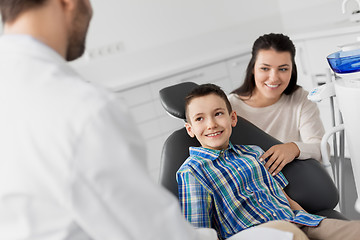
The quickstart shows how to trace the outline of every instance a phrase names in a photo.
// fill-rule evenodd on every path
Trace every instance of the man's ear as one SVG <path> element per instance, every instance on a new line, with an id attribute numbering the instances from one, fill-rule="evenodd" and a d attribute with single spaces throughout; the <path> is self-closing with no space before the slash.
<path id="1" fill-rule="evenodd" d="M 235 111 L 232 111 L 230 115 L 231 119 L 231 126 L 234 127 L 236 126 L 238 118 L 237 119 L 237 115 Z"/>
<path id="2" fill-rule="evenodd" d="M 185 127 L 189 136 L 193 138 L 194 136 L 195 138 L 195 135 L 192 131 L 192 129 L 191 124 L 187 122 L 186 124 L 185 122 Z"/>
<path id="3" fill-rule="evenodd" d="M 77 0 L 58 0 L 60 1 L 62 6 L 64 9 L 73 11 L 75 9 L 76 5 L 75 1 Z"/>

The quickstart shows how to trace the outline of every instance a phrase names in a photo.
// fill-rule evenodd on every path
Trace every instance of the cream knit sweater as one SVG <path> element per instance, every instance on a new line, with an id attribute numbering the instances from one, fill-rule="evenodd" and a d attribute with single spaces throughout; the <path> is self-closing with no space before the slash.
<path id="1" fill-rule="evenodd" d="M 258 108 L 252 107 L 243 102 L 236 94 L 231 94 L 228 96 L 229 100 L 237 114 L 251 122 L 261 129 L 284 143 L 289 142 L 294 142 L 300 150 L 299 159 L 313 158 L 321 161 L 320 143 L 324 132 L 324 128 L 322 123 L 317 105 L 307 99 L 308 92 L 302 88 L 298 88 L 293 94 L 289 95 L 283 94 L 279 100 L 274 104 L 266 107 Z"/>

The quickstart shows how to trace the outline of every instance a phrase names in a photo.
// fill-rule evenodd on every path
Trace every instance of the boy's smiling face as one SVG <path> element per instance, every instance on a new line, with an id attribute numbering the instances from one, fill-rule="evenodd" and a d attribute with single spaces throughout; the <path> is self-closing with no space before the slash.
<path id="1" fill-rule="evenodd" d="M 193 98 L 187 108 L 187 112 L 189 119 L 185 126 L 189 135 L 193 138 L 195 136 L 204 148 L 219 150 L 226 149 L 228 146 L 230 137 L 232 132 L 232 128 L 237 124 L 237 116 L 234 110 L 229 114 L 224 100 L 215 94 L 210 94 L 205 96 Z"/>

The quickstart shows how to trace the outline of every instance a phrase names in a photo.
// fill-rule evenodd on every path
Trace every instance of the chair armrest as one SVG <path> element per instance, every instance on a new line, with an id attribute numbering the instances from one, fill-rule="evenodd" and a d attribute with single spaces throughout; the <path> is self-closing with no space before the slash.
<path id="1" fill-rule="evenodd" d="M 289 183 L 285 190 L 290 197 L 297 202 L 307 211 L 311 213 L 315 213 L 323 210 L 335 208 L 339 200 L 338 190 L 327 172 L 320 162 L 314 159 L 300 160 L 295 159 L 291 164 L 286 165 L 282 171 Z"/>

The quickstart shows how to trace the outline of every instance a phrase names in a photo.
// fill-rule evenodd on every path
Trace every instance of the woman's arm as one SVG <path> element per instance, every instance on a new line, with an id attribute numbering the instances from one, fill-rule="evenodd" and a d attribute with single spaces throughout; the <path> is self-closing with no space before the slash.
<path id="1" fill-rule="evenodd" d="M 320 161 L 321 159 L 320 143 L 325 132 L 324 127 L 322 121 L 320 117 L 320 112 L 316 104 L 316 103 L 309 101 L 306 96 L 307 92 L 304 92 L 301 97 L 301 101 L 302 105 L 300 111 L 299 127 L 299 131 L 302 141 L 300 142 L 295 142 L 299 148 L 300 152 L 299 159 L 304 159 L 313 158 Z"/>
<path id="2" fill-rule="evenodd" d="M 273 176 L 279 173 L 286 164 L 294 160 L 294 158 L 303 159 L 313 158 L 320 161 L 321 159 L 320 145 L 322 137 L 324 134 L 324 128 L 322 123 L 317 105 L 307 99 L 307 92 L 301 89 L 299 91 L 295 92 L 293 97 L 290 102 L 291 107 L 297 109 L 298 117 L 296 126 L 301 138 L 301 141 L 294 141 L 276 145 L 269 149 L 261 158 L 264 159 L 269 158 L 265 166 Z"/>

